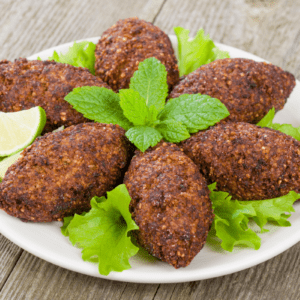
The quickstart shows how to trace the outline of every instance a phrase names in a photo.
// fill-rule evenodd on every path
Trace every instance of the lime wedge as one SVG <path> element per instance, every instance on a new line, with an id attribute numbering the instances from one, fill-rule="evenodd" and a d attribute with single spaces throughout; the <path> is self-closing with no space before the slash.
<path id="1" fill-rule="evenodd" d="M 17 161 L 20 156 L 21 151 L 15 154 L 5 158 L 1 161 L 0 162 L 0 181 L 1 183 L 1 178 L 4 178 L 4 176 L 8 168 Z"/>
<path id="2" fill-rule="evenodd" d="M 13 154 L 22 150 L 32 143 L 37 136 L 41 134 L 46 122 L 46 113 L 41 107 L 37 106 L 28 110 L 25 110 L 17 112 L 8 113 L 0 112 L 0 156 L 9 156 Z"/>

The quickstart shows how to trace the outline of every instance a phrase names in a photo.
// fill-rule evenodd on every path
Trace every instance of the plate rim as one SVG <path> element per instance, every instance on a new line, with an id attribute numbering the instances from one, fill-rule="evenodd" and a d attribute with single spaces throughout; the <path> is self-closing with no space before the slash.
<path id="1" fill-rule="evenodd" d="M 211 272 L 210 276 L 200 275 L 193 271 L 187 278 L 180 278 L 176 276 L 169 278 L 162 279 L 159 275 L 157 278 L 153 278 L 149 281 L 144 277 L 128 277 L 128 273 L 135 270 L 131 269 L 120 273 L 114 272 L 107 276 L 104 276 L 100 274 L 92 274 L 83 270 L 79 270 L 74 266 L 72 266 L 63 261 L 59 262 L 55 257 L 47 256 L 47 252 L 42 252 L 27 244 L 10 235 L 9 230 L 6 230 L 2 227 L 0 227 L 0 233 L 8 239 L 26 251 L 41 259 L 45 260 L 53 264 L 68 270 L 79 273 L 95 277 L 112 280 L 125 282 L 144 283 L 156 284 L 159 283 L 173 283 L 186 282 L 215 278 L 222 276 L 231 274 L 250 268 L 268 260 L 282 253 L 290 248 L 300 241 L 300 232 L 289 237 L 287 242 L 278 244 L 276 250 L 270 254 L 267 250 L 263 250 L 263 254 L 260 258 L 255 260 L 254 258 L 249 260 L 243 264 L 232 267 L 229 271 L 225 269 Z M 60 49 L 66 49 L 74 43 L 74 41 L 52 47 L 36 53 L 28 57 L 29 60 L 35 59 L 39 56 L 45 56 L 49 52 L 53 52 L 54 50 L 61 51 Z M 267 61 L 257 56 L 237 48 L 219 43 L 214 44 L 227 51 L 237 51 L 240 53 L 244 54 L 249 58 L 259 61 Z M 93 37 L 89 38 L 81 39 L 75 42 L 88 41 L 97 42 L 100 37 Z M 168 35 L 173 43 L 177 41 L 175 35 Z M 296 78 L 296 87 L 300 88 L 300 82 Z M 7 213 L 0 210 L 0 220 L 2 215 Z M 298 209 L 300 213 L 300 203 L 298 203 Z M 83 262 L 86 264 L 92 265 L 91 263 Z M 6 216 L 10 218 L 15 218 L 10 216 Z M 66 237 L 65 240 L 70 243 Z M 297 238 L 294 237 L 296 234 Z"/>

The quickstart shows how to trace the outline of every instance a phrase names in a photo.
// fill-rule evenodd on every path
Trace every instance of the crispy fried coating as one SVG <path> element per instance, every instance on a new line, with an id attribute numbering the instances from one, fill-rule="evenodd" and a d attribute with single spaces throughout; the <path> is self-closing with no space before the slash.
<path id="1" fill-rule="evenodd" d="M 279 67 L 263 62 L 256 62 L 250 59 L 238 58 L 216 60 L 203 66 L 186 76 L 172 91 L 169 98 L 176 98 L 183 94 L 205 94 L 218 99 L 226 106 L 231 114 L 224 120 L 231 121 L 239 121 L 257 124 L 273 106 L 277 110 L 282 109 L 287 99 L 295 86 L 295 79 L 293 75 L 284 71 Z"/>
<path id="2" fill-rule="evenodd" d="M 87 86 L 91 86 L 108 87 L 101 79 L 91 74 L 87 69 L 73 66 L 52 61 L 37 61 L 39 60 L 29 61 L 23 58 L 11 62 L 7 61 L 0 61 L 0 111 L 7 112 L 12 112 L 27 109 L 36 106 L 40 106 L 45 110 L 47 117 L 47 121 L 43 133 L 52 131 L 57 128 L 63 125 L 66 127 L 77 124 L 90 121 L 84 118 L 82 114 L 73 109 L 71 105 L 63 98 L 76 87 Z"/>
<path id="3" fill-rule="evenodd" d="M 95 56 L 96 56 L 95 67 L 96 75 L 109 84 L 115 92 L 121 89 L 129 88 L 130 79 L 138 68 L 139 63 L 147 58 L 154 57 L 161 61 L 165 66 L 168 73 L 167 77 L 167 81 L 170 89 L 179 81 L 179 75 L 177 61 L 169 38 L 162 30 L 150 23 L 135 17 L 120 20 L 114 25 L 105 31 L 101 37 L 96 47 Z"/>
<path id="4" fill-rule="evenodd" d="M 130 204 L 131 213 L 140 230 L 137 233 L 137 241 L 150 253 L 154 256 L 168 263 L 176 268 L 187 266 L 204 245 L 213 219 L 213 215 L 209 193 L 206 183 L 196 166 L 177 146 L 169 143 L 161 143 L 151 149 L 149 149 L 144 153 L 137 151 L 131 162 L 128 170 L 125 175 L 124 182 L 126 185 L 132 200 Z"/>
<path id="5" fill-rule="evenodd" d="M 289 136 L 276 130 L 260 127 L 252 124 L 240 122 L 235 123 L 231 122 L 216 125 L 216 126 L 206 131 L 199 132 L 186 141 L 182 142 L 184 151 L 197 165 L 202 173 L 209 183 L 217 182 L 217 189 L 231 193 L 234 199 L 245 200 L 258 200 L 274 198 L 284 195 L 293 190 L 300 193 L 300 142 Z"/>
<path id="6" fill-rule="evenodd" d="M 93 196 L 103 196 L 108 191 L 114 188 L 128 160 L 128 141 L 125 136 L 125 131 L 117 125 L 94 123 L 82 123 L 54 133 L 49 133 L 39 138 L 29 147 L 24 150 L 17 162 L 8 169 L 0 186 L 0 208 L 9 214 L 25 221 L 42 222 L 51 222 L 76 213 L 81 213 L 90 209 L 90 201 Z"/>

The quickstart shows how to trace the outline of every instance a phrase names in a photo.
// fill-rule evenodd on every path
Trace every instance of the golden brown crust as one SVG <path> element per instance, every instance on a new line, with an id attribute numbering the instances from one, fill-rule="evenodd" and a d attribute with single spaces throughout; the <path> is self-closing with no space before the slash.
<path id="1" fill-rule="evenodd" d="M 176 85 L 168 98 L 176 98 L 183 94 L 197 94 L 195 93 L 205 94 L 218 99 L 226 106 L 231 115 L 225 119 L 228 121 L 242 121 L 257 124 L 273 106 L 277 110 L 282 109 L 287 99 L 295 86 L 295 79 L 293 75 L 274 65 L 263 62 L 256 62 L 250 59 L 238 58 L 230 58 L 217 60 L 201 67 L 183 78 L 177 86 Z"/>
<path id="2" fill-rule="evenodd" d="M 0 208 L 13 216 L 20 218 L 24 221 L 43 222 L 49 222 L 62 219 L 63 217 L 90 210 L 90 201 L 93 196 L 103 196 L 108 191 L 114 188 L 120 178 L 122 170 L 126 165 L 128 160 L 128 141 L 125 136 L 125 131 L 117 125 L 94 123 L 86 123 L 70 127 L 62 131 L 47 134 L 39 138 L 29 147 L 22 152 L 22 157 L 8 169 L 0 186 Z"/>
<path id="3" fill-rule="evenodd" d="M 138 68 L 138 63 L 150 57 L 154 57 L 160 60 L 165 66 L 168 73 L 167 80 L 170 89 L 178 82 L 179 76 L 177 61 L 169 37 L 157 27 L 150 23 L 136 18 L 127 18 L 129 19 L 120 20 L 114 25 L 103 33 L 96 47 L 95 55 L 96 57 L 95 67 L 96 73 L 100 78 L 111 86 L 114 91 L 121 89 L 129 88 L 130 79 L 133 74 Z"/>
<path id="4" fill-rule="evenodd" d="M 136 156 L 132 159 L 128 170 L 125 175 L 124 181 L 132 199 L 130 206 L 133 218 L 139 227 L 140 231 L 137 231 L 137 240 L 144 247 L 154 256 L 172 265 L 176 268 L 187 266 L 204 245 L 213 219 L 212 207 L 206 182 L 199 172 L 195 164 L 175 145 L 168 143 L 161 143 L 156 146 L 147 150 L 144 154 L 138 151 Z"/>
<path id="5" fill-rule="evenodd" d="M 300 193 L 300 142 L 289 136 L 276 130 L 261 127 L 247 123 L 235 123 L 229 122 L 224 124 L 220 124 L 206 131 L 199 132 L 186 141 L 182 142 L 184 151 L 197 165 L 202 173 L 209 183 L 217 182 L 217 189 L 231 193 L 234 199 L 247 200 L 257 200 L 275 198 L 286 194 L 292 190 Z"/>
<path id="6" fill-rule="evenodd" d="M 82 114 L 73 109 L 71 105 L 63 98 L 76 87 L 87 86 L 91 86 L 108 87 L 101 79 L 91 74 L 87 69 L 59 63 L 52 61 L 37 61 L 39 60 L 30 61 L 21 58 L 13 62 L 5 61 L 0 62 L 0 111 L 7 112 L 12 112 L 27 109 L 36 106 L 40 106 L 46 111 L 47 121 L 43 133 L 52 131 L 60 126 L 64 125 L 65 127 L 85 122 L 90 122 Z"/>

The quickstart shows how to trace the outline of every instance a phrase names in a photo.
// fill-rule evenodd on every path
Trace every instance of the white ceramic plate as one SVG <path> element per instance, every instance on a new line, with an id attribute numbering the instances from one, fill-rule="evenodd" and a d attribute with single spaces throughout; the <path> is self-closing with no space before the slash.
<path id="1" fill-rule="evenodd" d="M 272 227 L 269 233 L 261 234 L 262 242 L 261 248 L 256 251 L 251 249 L 237 248 L 231 253 L 212 248 L 206 245 L 188 267 L 177 270 L 170 266 L 155 259 L 150 259 L 138 254 L 131 259 L 132 269 L 119 273 L 113 272 L 108 276 L 99 275 L 97 265 L 82 261 L 80 249 L 73 247 L 67 238 L 60 233 L 61 222 L 54 222 L 46 224 L 24 223 L 0 210 L 0 232 L 11 241 L 34 255 L 54 264 L 67 269 L 92 276 L 128 282 L 147 283 L 169 283 L 182 282 L 206 279 L 220 276 L 243 270 L 263 262 L 281 253 L 300 241 L 300 202 L 294 205 L 296 212 L 290 217 L 291 227 Z M 290 123 L 296 126 L 300 126 L 300 82 L 298 82 L 284 109 L 277 114 L 275 121 L 281 123 Z M 227 46 L 218 44 L 223 49 L 229 51 L 231 57 L 243 57 L 263 62 L 263 59 L 244 51 Z M 35 59 L 39 56 L 43 59 L 47 59 L 56 50 L 64 53 L 72 43 L 68 43 L 40 52 L 28 58 Z M 85 39 L 97 43 L 98 38 Z M 171 36 L 172 41 L 175 45 L 175 39 Z"/>

